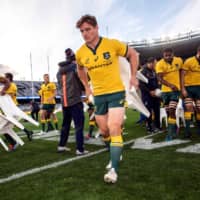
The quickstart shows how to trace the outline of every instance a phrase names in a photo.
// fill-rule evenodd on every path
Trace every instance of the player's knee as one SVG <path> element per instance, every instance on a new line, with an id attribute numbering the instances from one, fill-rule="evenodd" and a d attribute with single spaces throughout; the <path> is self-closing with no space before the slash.
<path id="1" fill-rule="evenodd" d="M 184 101 L 185 108 L 187 112 L 193 112 L 193 102 L 191 98 L 186 98 Z"/>
<path id="2" fill-rule="evenodd" d="M 200 112 L 200 100 L 197 100 L 196 103 L 196 110 L 199 114 Z"/>
<path id="3" fill-rule="evenodd" d="M 175 117 L 176 108 L 177 106 L 177 102 L 175 101 L 171 101 L 169 104 L 169 114 L 171 117 Z"/>
<path id="4" fill-rule="evenodd" d="M 113 123 L 115 122 L 113 122 L 108 125 L 108 126 L 110 134 L 111 135 L 120 135 L 121 133 L 121 126 L 122 124 L 118 122 Z"/>

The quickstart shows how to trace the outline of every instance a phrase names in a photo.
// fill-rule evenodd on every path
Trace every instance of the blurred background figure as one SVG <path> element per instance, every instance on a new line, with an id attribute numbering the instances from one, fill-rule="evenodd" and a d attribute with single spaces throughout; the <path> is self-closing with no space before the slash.
<path id="1" fill-rule="evenodd" d="M 33 100 L 31 102 L 31 116 L 34 120 L 38 121 L 38 117 L 40 109 L 39 104 L 39 103 Z"/>
<path id="2" fill-rule="evenodd" d="M 156 91 L 159 87 L 156 73 L 155 71 L 156 59 L 152 57 L 149 57 L 146 64 L 141 70 L 141 73 L 148 79 L 148 83 L 146 83 L 142 81 L 139 82 L 140 87 L 142 96 L 142 100 L 147 109 L 149 110 L 150 114 L 149 118 L 146 119 L 147 123 L 146 128 L 147 126 L 147 133 L 151 134 L 157 132 L 161 132 L 160 125 L 160 98 L 157 96 Z M 152 117 L 154 114 L 154 124 Z"/>
<path id="3" fill-rule="evenodd" d="M 55 102 L 56 92 L 56 84 L 52 82 L 50 82 L 49 75 L 50 74 L 44 74 L 43 76 L 44 82 L 41 86 L 41 89 L 39 90 L 39 94 L 41 97 L 41 105 L 42 103 L 41 115 L 40 120 L 41 118 L 42 132 L 40 133 L 44 133 L 54 129 L 53 125 L 51 123 L 51 117 L 53 114 L 53 119 L 55 126 L 56 129 L 58 129 L 58 121 L 56 116 L 53 112 L 55 108 L 56 100 Z M 47 128 L 45 128 L 46 124 L 47 122 Z"/>

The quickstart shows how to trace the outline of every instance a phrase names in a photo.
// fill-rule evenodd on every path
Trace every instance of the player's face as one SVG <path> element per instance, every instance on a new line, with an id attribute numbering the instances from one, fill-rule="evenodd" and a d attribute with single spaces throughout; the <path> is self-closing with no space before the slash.
<path id="1" fill-rule="evenodd" d="M 153 70 L 154 68 L 155 70 L 156 60 L 152 61 L 154 62 L 148 63 L 147 62 L 148 67 Z"/>
<path id="2" fill-rule="evenodd" d="M 85 22 L 80 26 L 80 30 L 84 40 L 86 43 L 87 44 L 91 44 L 93 42 L 97 39 L 98 39 L 98 26 L 95 26 L 95 27 Z"/>
<path id="3" fill-rule="evenodd" d="M 47 83 L 49 82 L 49 76 L 48 75 L 44 75 L 44 82 Z"/>
<path id="4" fill-rule="evenodd" d="M 163 55 L 163 57 L 165 61 L 170 63 L 171 61 L 172 63 L 173 57 L 174 56 L 172 52 L 164 52 Z"/>

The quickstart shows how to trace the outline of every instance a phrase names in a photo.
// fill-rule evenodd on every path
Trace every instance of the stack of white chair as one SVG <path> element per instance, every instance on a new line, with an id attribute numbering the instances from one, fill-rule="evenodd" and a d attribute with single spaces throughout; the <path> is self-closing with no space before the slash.
<path id="1" fill-rule="evenodd" d="M 160 107 L 160 125 L 162 128 L 162 124 L 164 120 L 165 122 L 165 126 L 168 127 L 168 118 L 166 110 L 163 106 L 161 109 Z"/>
<path id="2" fill-rule="evenodd" d="M 184 112 L 183 103 L 182 99 L 179 99 L 179 101 L 177 105 L 176 112 L 176 124 L 179 129 L 180 125 L 180 120 L 181 120 L 185 128 L 186 124 L 185 123 Z"/>
<path id="3" fill-rule="evenodd" d="M 119 59 L 120 71 L 120 75 L 125 87 L 126 91 L 126 100 L 129 108 L 135 109 L 141 113 L 142 113 L 147 117 L 151 116 L 150 115 L 149 111 L 147 109 L 144 105 L 138 93 L 134 87 L 130 88 L 128 87 L 130 87 L 129 83 L 130 79 L 130 65 L 128 61 L 125 58 L 121 57 Z M 148 83 L 148 80 L 139 70 L 136 75 L 137 79 L 138 79 L 144 82 Z M 139 60 L 139 57 L 138 58 Z"/>
<path id="4" fill-rule="evenodd" d="M 38 122 L 34 120 L 30 117 L 24 112 L 17 107 L 9 95 L 3 95 L 5 96 L 0 96 L 0 109 L 2 110 L 3 114 L 0 113 L 0 135 L 7 134 L 8 134 L 20 145 L 24 145 L 24 143 L 22 139 L 13 131 L 14 125 L 22 130 L 26 129 L 25 128 L 19 121 L 21 119 L 22 119 L 26 120 L 35 125 L 38 126 L 39 124 Z M 0 137 L 0 142 L 6 151 L 8 151 L 9 150 L 7 146 L 1 138 Z"/>

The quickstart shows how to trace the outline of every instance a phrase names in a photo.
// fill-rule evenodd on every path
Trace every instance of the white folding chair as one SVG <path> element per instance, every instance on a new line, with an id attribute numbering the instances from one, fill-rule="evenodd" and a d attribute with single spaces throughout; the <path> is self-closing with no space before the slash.
<path id="1" fill-rule="evenodd" d="M 150 115 L 149 111 L 148 110 L 144 105 L 141 99 L 137 93 L 136 89 L 133 86 L 129 92 L 130 96 L 128 102 L 127 100 L 128 104 L 128 107 L 131 107 L 137 110 L 142 113 L 147 117 L 151 116 Z"/>
<path id="2" fill-rule="evenodd" d="M 0 113 L 0 135 L 7 134 L 11 136 L 16 142 L 22 146 L 23 144 L 24 146 L 24 142 L 22 140 L 13 130 L 14 125 L 15 125 L 20 128 L 21 128 L 21 124 L 16 121 L 18 123 L 15 123 L 15 119 L 13 119 L 4 115 Z M 9 149 L 2 139 L 0 137 L 0 142 L 6 151 L 9 151 Z"/>
<path id="3" fill-rule="evenodd" d="M 24 119 L 37 126 L 40 124 L 34 120 L 21 110 L 17 107 L 9 95 L 3 95 L 5 96 L 0 96 L 0 108 L 3 112 L 5 114 L 1 114 L 0 112 L 0 134 L 9 134 L 18 144 L 23 145 L 24 143 L 20 137 L 13 131 L 14 126 L 16 126 L 21 129 L 24 130 L 25 128 L 19 121 L 20 119 Z M 0 142 L 6 151 L 8 149 L 6 145 L 1 138 Z"/>
<path id="4" fill-rule="evenodd" d="M 179 129 L 180 125 L 180 120 L 181 120 L 185 128 L 185 125 L 186 127 L 184 115 L 184 111 L 182 99 L 179 99 L 179 101 L 177 105 L 176 112 L 176 124 Z"/>
<path id="5" fill-rule="evenodd" d="M 121 57 L 119 59 L 120 71 L 120 75 L 125 87 L 126 91 L 126 100 L 128 104 L 128 107 L 131 108 L 135 109 L 142 113 L 146 116 L 149 117 L 150 115 L 149 111 L 147 110 L 137 92 L 135 88 L 133 86 L 130 91 L 130 87 L 129 83 L 130 77 L 130 64 L 125 58 Z M 148 80 L 142 73 L 138 71 L 136 77 L 137 75 L 137 78 L 144 82 L 148 83 Z M 138 58 L 139 60 L 139 57 Z"/>
<path id="6" fill-rule="evenodd" d="M 167 118 L 167 113 L 165 108 L 160 108 L 160 125 L 162 128 L 163 119 L 165 122 L 166 127 L 168 127 L 168 118 L 167 120 L 168 116 Z"/>

